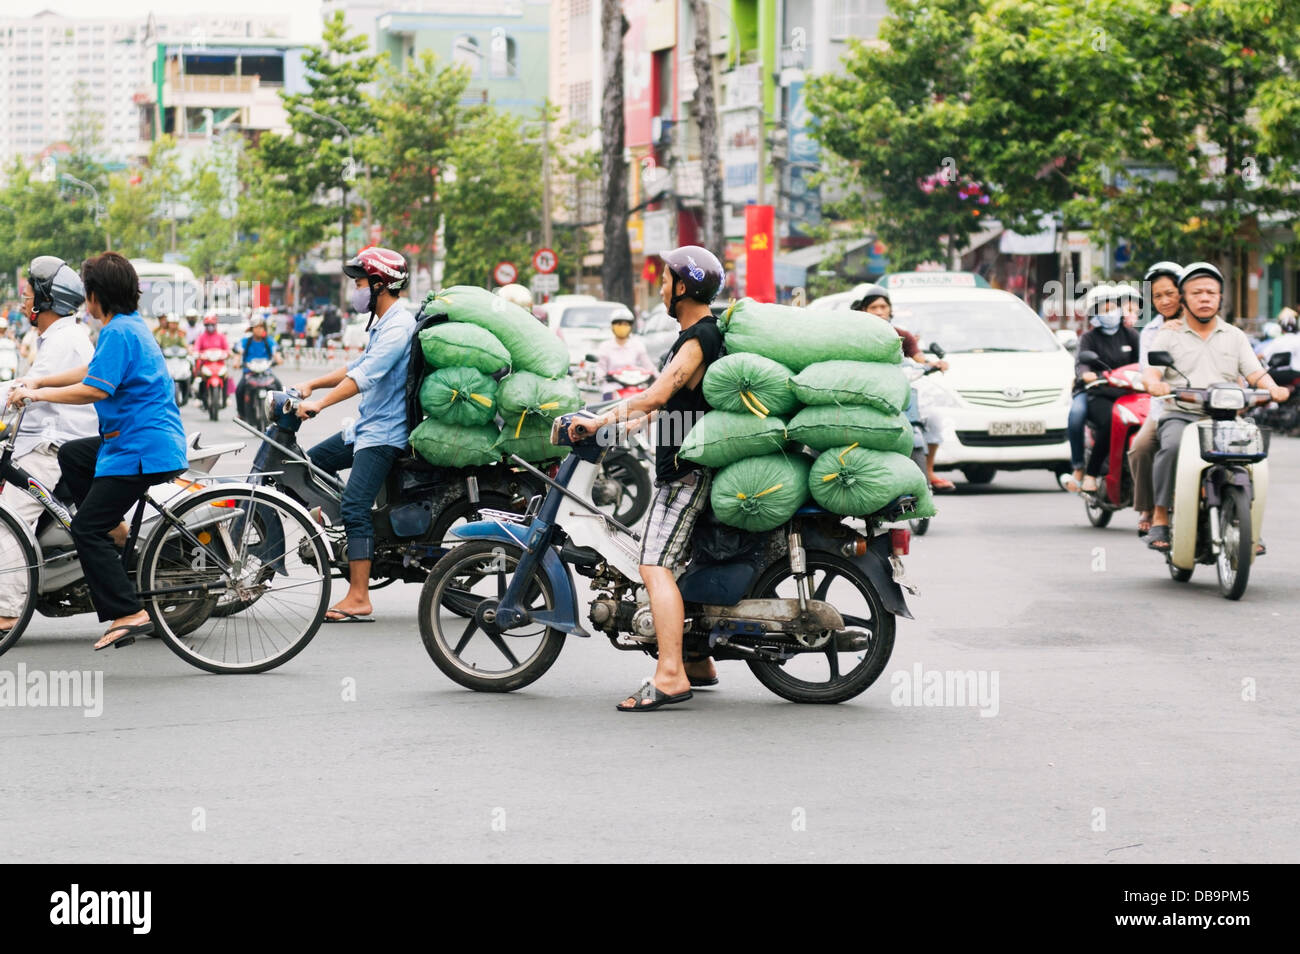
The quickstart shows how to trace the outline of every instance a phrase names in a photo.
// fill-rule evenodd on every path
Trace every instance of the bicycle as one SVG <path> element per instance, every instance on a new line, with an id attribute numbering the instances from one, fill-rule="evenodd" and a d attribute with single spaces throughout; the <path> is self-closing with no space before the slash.
<path id="1" fill-rule="evenodd" d="M 161 640 L 187 663 L 212 673 L 253 673 L 274 669 L 296 656 L 314 637 L 330 604 L 330 548 L 319 527 L 304 508 L 285 495 L 264 486 L 242 484 L 203 485 L 203 479 L 179 478 L 151 487 L 135 508 L 121 559 L 129 576 L 134 575 L 138 594 Z M 1 420 L 0 479 L 25 488 L 44 508 L 34 530 L 5 504 L 0 503 L 0 588 L 20 606 L 14 626 L 0 633 L 0 655 L 18 642 L 38 607 L 45 615 L 69 615 L 90 610 L 84 578 L 70 532 L 74 505 L 11 462 L 25 407 L 20 407 L 8 424 Z M 226 594 L 235 595 L 240 612 L 221 616 L 213 611 Z M 146 506 L 153 510 L 144 533 Z"/>

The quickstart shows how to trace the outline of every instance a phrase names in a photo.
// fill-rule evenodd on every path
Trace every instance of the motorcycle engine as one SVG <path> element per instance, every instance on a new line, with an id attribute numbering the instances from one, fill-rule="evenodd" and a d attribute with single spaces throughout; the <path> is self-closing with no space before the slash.
<path id="1" fill-rule="evenodd" d="M 656 642 L 655 628 L 651 611 L 649 605 L 641 604 L 632 615 L 630 634 L 638 642 L 651 643 Z"/>
<path id="2" fill-rule="evenodd" d="M 656 641 L 653 619 L 649 606 L 609 597 L 593 600 L 589 610 L 589 619 L 598 630 L 612 635 L 622 632 L 628 633 L 635 641 L 653 645 Z"/>

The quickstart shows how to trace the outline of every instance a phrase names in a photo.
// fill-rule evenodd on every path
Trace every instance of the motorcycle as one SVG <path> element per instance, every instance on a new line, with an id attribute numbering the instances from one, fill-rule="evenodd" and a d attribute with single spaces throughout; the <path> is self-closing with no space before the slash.
<path id="1" fill-rule="evenodd" d="M 652 474 L 655 466 L 654 452 L 646 428 L 629 438 L 627 448 L 614 448 L 602 463 L 600 475 L 592 486 L 592 501 L 620 522 L 632 526 L 636 525 L 647 512 L 653 492 Z M 598 380 L 597 355 L 588 354 L 576 373 L 580 388 L 591 392 L 600 391 L 604 400 L 602 406 L 631 397 L 646 390 L 653 374 L 646 369 L 629 366 L 607 373 L 603 382 Z M 620 386 L 617 391 L 610 391 L 605 385 L 611 382 Z"/>
<path id="2" fill-rule="evenodd" d="M 219 348 L 210 348 L 201 352 L 196 363 L 199 394 L 199 400 L 207 411 L 211 421 L 217 421 L 221 409 L 225 407 L 228 400 L 227 389 L 227 379 L 228 375 L 227 362 L 230 352 Z"/>
<path id="3" fill-rule="evenodd" d="M 423 582 L 429 570 L 445 552 L 444 543 L 456 523 L 474 519 L 482 505 L 507 510 L 521 508 L 540 486 L 529 476 L 498 466 L 457 469 L 434 467 L 413 454 L 396 459 L 371 513 L 376 535 L 371 570 L 372 590 L 396 581 Z M 333 566 L 337 577 L 348 579 L 348 557 L 340 507 L 344 482 L 313 464 L 296 440 L 302 421 L 296 414 L 303 398 L 295 388 L 267 393 L 265 412 L 270 424 L 261 432 L 238 418 L 235 423 L 261 440 L 251 475 L 234 478 L 243 483 L 271 486 L 308 509 L 323 528 L 334 555 Z"/>
<path id="4" fill-rule="evenodd" d="M 1215 564 L 1221 595 L 1235 601 L 1244 595 L 1261 534 L 1269 481 L 1268 466 L 1269 432 L 1238 413 L 1271 400 L 1268 392 L 1220 382 L 1207 388 L 1176 387 L 1169 398 L 1188 406 L 1196 406 L 1208 419 L 1189 422 L 1182 432 L 1175 471 L 1175 489 L 1171 520 L 1171 542 L 1165 558 L 1172 578 L 1179 583 L 1189 581 L 1197 564 Z M 1148 354 L 1148 365 L 1155 367 L 1174 367 L 1170 353 L 1158 351 Z"/>
<path id="5" fill-rule="evenodd" d="M 1259 425 L 1272 428 L 1276 432 L 1292 436 L 1300 435 L 1300 387 L 1296 387 L 1300 380 L 1300 372 L 1292 367 L 1292 353 L 1286 352 L 1273 354 L 1268 360 L 1268 368 L 1270 375 L 1277 384 L 1291 389 L 1291 395 L 1286 402 L 1279 404 L 1273 403 L 1255 410 L 1252 415 Z"/>
<path id="6" fill-rule="evenodd" d="M 16 378 L 19 365 L 19 356 L 17 343 L 14 339 L 6 337 L 0 337 L 0 383 L 11 381 Z"/>
<path id="7" fill-rule="evenodd" d="M 552 479 L 515 457 L 515 462 L 546 482 L 547 492 L 532 499 L 525 514 L 484 511 L 481 520 L 452 530 L 453 537 L 466 541 L 442 558 L 430 573 L 421 592 L 419 620 L 423 643 L 437 667 L 457 684 L 479 691 L 506 692 L 530 685 L 553 665 L 567 636 L 590 636 L 581 622 L 573 572 L 586 577 L 593 592 L 586 620 L 617 649 L 658 654 L 653 618 L 638 571 L 638 535 L 587 502 L 587 493 L 616 434 L 612 428 L 575 443 L 567 438 L 572 415 L 562 415 L 552 427 L 551 443 L 573 448 Z M 901 590 L 917 591 L 904 575 L 901 557 L 907 554 L 911 531 L 901 528 L 879 532 L 881 523 L 905 519 L 917 499 L 906 495 L 866 518 L 865 535 L 814 505 L 802 508 L 782 531 L 752 535 L 719 526 L 709 553 L 698 552 L 678 582 L 685 605 L 684 655 L 689 659 L 743 660 L 763 685 L 786 700 L 807 703 L 838 703 L 855 697 L 878 679 L 892 652 L 897 616 L 912 618 Z M 469 620 L 448 624 L 443 608 Z"/>
<path id="8" fill-rule="evenodd" d="M 1104 386 L 1119 389 L 1125 392 L 1113 402 L 1110 439 L 1103 471 L 1104 477 L 1096 492 L 1082 494 L 1087 518 L 1093 527 L 1105 528 L 1116 511 L 1132 506 L 1134 495 L 1133 477 L 1129 463 L 1128 453 L 1137 434 L 1149 415 L 1151 398 L 1146 392 L 1139 365 L 1132 364 L 1106 370 L 1085 387 L 1085 391 Z M 1097 353 L 1088 351 L 1081 354 L 1078 360 L 1094 365 L 1101 361 Z M 1094 453 L 1092 428 L 1089 424 L 1085 429 L 1088 452 Z"/>
<path id="9" fill-rule="evenodd" d="M 271 372 L 272 360 L 268 358 L 255 358 L 247 361 L 245 374 L 237 393 L 242 393 L 242 400 L 238 400 L 237 412 L 239 417 L 259 431 L 263 430 L 268 424 L 266 397 L 269 392 L 283 390 L 283 385 L 275 374 Z"/>
<path id="10" fill-rule="evenodd" d="M 188 401 L 190 386 L 193 374 L 189 358 L 188 348 L 182 345 L 170 345 L 163 350 L 167 369 L 174 383 L 175 393 L 175 399 L 178 406 L 183 406 Z"/>

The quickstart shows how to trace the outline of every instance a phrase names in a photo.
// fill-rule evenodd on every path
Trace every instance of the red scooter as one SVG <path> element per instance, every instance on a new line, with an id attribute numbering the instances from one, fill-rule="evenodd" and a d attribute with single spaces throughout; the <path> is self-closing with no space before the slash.
<path id="1" fill-rule="evenodd" d="M 1098 528 L 1107 526 L 1114 512 L 1133 505 L 1133 478 L 1128 461 L 1128 452 L 1137 433 L 1147 418 L 1150 407 L 1150 397 L 1143 384 L 1141 372 L 1137 363 L 1102 372 L 1097 379 L 1087 385 L 1088 390 L 1103 385 L 1125 391 L 1113 404 L 1109 446 L 1103 479 L 1095 493 L 1082 495 L 1089 523 Z M 1086 430 L 1086 444 L 1090 454 L 1094 441 L 1090 425 Z M 1089 351 L 1079 355 L 1080 360 L 1099 361 L 1098 357 Z"/>

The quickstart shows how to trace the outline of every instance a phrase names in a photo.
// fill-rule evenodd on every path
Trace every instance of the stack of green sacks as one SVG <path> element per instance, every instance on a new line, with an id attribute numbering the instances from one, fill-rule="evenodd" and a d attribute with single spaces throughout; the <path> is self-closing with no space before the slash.
<path id="1" fill-rule="evenodd" d="M 688 433 L 678 456 L 717 470 L 710 498 L 719 521 L 751 531 L 771 530 L 788 520 L 811 495 L 818 505 L 836 514 L 858 516 L 874 513 L 903 493 L 917 496 L 920 515 L 934 515 L 932 500 L 923 474 L 911 459 L 912 427 L 904 414 L 911 388 L 901 369 L 901 339 L 885 321 L 855 312 L 819 311 L 743 300 L 733 304 L 719 320 L 728 355 L 711 365 L 701 385 L 711 408 Z M 815 462 L 798 451 L 799 445 L 822 452 Z"/>
<path id="2" fill-rule="evenodd" d="M 563 343 L 527 311 L 480 287 L 456 286 L 427 296 L 423 309 L 426 314 L 445 314 L 448 321 L 422 329 L 418 339 L 429 372 L 420 387 L 420 400 L 427 417 L 411 434 L 411 446 L 431 464 L 452 467 L 478 466 L 498 462 L 504 454 L 514 453 L 534 463 L 561 457 L 569 451 L 550 445 L 549 435 L 552 418 L 581 406 L 576 386 L 568 379 L 568 352 Z M 505 368 L 513 371 L 499 382 L 492 377 Z"/>

